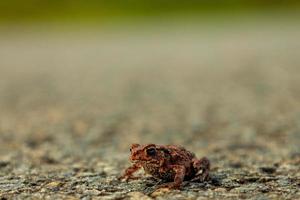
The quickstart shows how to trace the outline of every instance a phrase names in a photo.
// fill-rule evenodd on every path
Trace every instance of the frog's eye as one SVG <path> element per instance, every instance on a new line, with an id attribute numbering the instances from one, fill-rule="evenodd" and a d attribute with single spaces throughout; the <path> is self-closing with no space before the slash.
<path id="1" fill-rule="evenodd" d="M 151 156 L 155 156 L 156 154 L 156 149 L 154 148 L 150 148 L 146 150 L 147 155 Z"/>

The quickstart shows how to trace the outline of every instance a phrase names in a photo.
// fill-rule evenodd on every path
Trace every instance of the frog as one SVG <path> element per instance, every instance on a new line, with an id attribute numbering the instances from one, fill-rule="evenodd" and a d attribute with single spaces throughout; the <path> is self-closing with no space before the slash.
<path id="1" fill-rule="evenodd" d="M 191 181 L 198 181 L 203 182 L 209 180 L 210 162 L 207 157 L 203 157 L 199 160 L 195 155 L 195 154 L 187 150 L 183 146 L 175 145 L 168 145 L 146 144 L 132 144 L 130 150 L 130 160 L 132 163 L 132 165 L 126 169 L 123 175 L 118 177 L 127 181 L 131 179 L 135 179 L 139 178 L 132 175 L 140 169 L 143 168 L 146 173 L 152 176 L 156 179 L 160 179 L 166 182 L 158 187 L 160 188 L 179 189 L 182 185 L 184 180 Z"/>

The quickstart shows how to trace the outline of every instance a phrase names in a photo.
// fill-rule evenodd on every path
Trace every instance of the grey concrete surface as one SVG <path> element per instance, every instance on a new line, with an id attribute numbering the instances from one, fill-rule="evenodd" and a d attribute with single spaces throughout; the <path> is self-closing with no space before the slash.
<path id="1" fill-rule="evenodd" d="M 221 27 L 195 25 L 169 28 L 114 30 L 107 31 L 75 29 L 63 32 L 21 28 L 11 31 L 2 31 L 0 36 L 0 199 L 224 199 L 300 199 L 300 54 L 299 25 L 291 23 L 269 24 L 230 25 Z M 207 156 L 212 162 L 211 180 L 204 183 L 185 182 L 181 190 L 155 190 L 159 182 L 140 172 L 141 179 L 129 182 L 121 182 L 116 179 L 128 165 L 129 147 L 131 143 L 179 144 L 194 152 L 198 157 Z"/>

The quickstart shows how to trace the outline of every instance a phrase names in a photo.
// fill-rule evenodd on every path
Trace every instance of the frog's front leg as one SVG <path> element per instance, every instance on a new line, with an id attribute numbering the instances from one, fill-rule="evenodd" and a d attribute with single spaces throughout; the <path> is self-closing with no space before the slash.
<path id="1" fill-rule="evenodd" d="M 196 172 L 197 172 L 195 176 L 192 180 L 193 181 L 197 180 L 204 181 L 209 179 L 210 163 L 210 161 L 205 157 L 204 157 L 199 160 L 197 159 L 193 159 L 192 162 L 193 167 Z"/>
<path id="2" fill-rule="evenodd" d="M 137 178 L 133 177 L 133 173 L 134 173 L 142 167 L 143 166 L 139 163 L 134 163 L 134 164 L 126 169 L 123 175 L 118 178 L 121 179 L 125 179 L 126 181 L 130 179 L 135 179 Z"/>

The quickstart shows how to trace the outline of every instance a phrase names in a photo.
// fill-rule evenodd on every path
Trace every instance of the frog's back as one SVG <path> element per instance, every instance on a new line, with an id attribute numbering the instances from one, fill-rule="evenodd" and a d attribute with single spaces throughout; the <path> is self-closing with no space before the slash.
<path id="1" fill-rule="evenodd" d="M 166 145 L 169 150 L 170 148 L 170 150 L 175 152 L 179 154 L 184 154 L 192 158 L 196 157 L 195 156 L 195 154 L 189 151 L 183 147 L 178 145 Z"/>
<path id="2" fill-rule="evenodd" d="M 191 162 L 194 157 L 195 159 L 195 154 L 185 149 L 184 147 L 175 145 L 166 145 L 166 146 L 169 151 L 173 162 L 175 162 L 174 165 L 177 161 L 177 165 L 178 164 L 182 162 Z"/>

